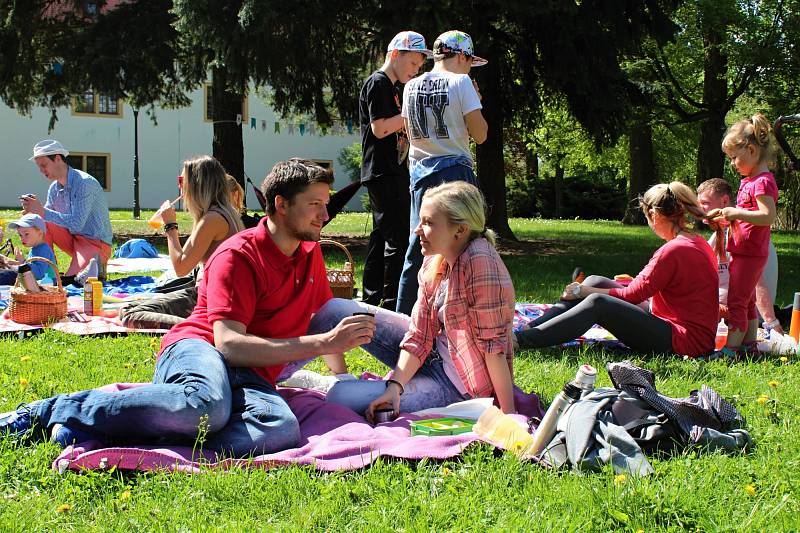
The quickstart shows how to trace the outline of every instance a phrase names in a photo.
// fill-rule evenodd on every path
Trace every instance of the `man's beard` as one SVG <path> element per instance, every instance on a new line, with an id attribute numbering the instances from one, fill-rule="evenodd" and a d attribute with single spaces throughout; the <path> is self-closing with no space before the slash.
<path id="1" fill-rule="evenodd" d="M 296 227 L 292 222 L 287 225 L 291 235 L 295 238 L 302 241 L 307 241 L 316 242 L 320 240 L 320 233 L 312 230 L 301 230 Z"/>

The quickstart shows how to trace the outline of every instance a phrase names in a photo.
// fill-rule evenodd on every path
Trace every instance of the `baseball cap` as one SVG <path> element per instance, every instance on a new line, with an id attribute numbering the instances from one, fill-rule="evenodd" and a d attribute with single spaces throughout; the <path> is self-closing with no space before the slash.
<path id="1" fill-rule="evenodd" d="M 436 40 L 434 44 L 434 54 L 442 54 L 450 52 L 458 53 L 462 52 L 473 59 L 472 66 L 476 67 L 485 65 L 488 61 L 485 59 L 474 55 L 474 51 L 472 38 L 465 32 L 455 30 L 451 30 L 441 34 Z"/>
<path id="2" fill-rule="evenodd" d="M 28 160 L 32 161 L 36 158 L 42 156 L 54 155 L 59 154 L 65 157 L 69 155 L 69 151 L 65 149 L 61 143 L 56 140 L 47 139 L 36 143 L 33 148 L 33 156 Z"/>
<path id="3" fill-rule="evenodd" d="M 432 51 L 427 49 L 424 37 L 419 33 L 412 31 L 403 31 L 394 36 L 387 47 L 387 51 L 395 50 L 420 52 L 429 58 L 433 55 Z"/>
<path id="4" fill-rule="evenodd" d="M 35 228 L 39 229 L 44 233 L 46 233 L 46 224 L 44 220 L 40 215 L 28 213 L 24 215 L 17 220 L 8 223 L 6 228 L 14 230 L 20 227 L 27 228 Z"/>

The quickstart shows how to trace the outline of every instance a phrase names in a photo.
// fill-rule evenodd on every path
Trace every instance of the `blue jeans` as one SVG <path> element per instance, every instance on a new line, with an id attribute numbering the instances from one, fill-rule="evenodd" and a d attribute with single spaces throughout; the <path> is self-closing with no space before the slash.
<path id="1" fill-rule="evenodd" d="M 398 361 L 400 353 L 400 343 L 409 327 L 410 320 L 408 316 L 373 306 L 349 300 L 335 298 L 326 303 L 313 318 L 309 327 L 309 334 L 321 333 L 333 329 L 343 318 L 366 310 L 375 314 L 376 322 L 376 331 L 371 342 L 361 347 L 389 367 L 394 368 Z M 444 371 L 441 357 L 434 351 L 426 359 L 415 375 L 405 386 L 405 391 L 401 397 L 400 408 L 402 412 L 412 412 L 423 409 L 444 406 L 467 399 L 452 383 Z M 370 403 L 386 390 L 386 382 L 373 380 L 349 380 L 339 382 L 331 388 L 327 394 L 327 401 L 347 406 L 362 415 Z"/>
<path id="2" fill-rule="evenodd" d="M 424 194 L 428 189 L 443 183 L 458 181 L 465 181 L 478 187 L 478 183 L 472 168 L 461 164 L 457 164 L 424 177 L 411 185 L 411 207 L 409 241 L 399 285 L 396 312 L 410 315 L 417 298 L 418 284 L 417 275 L 421 267 L 423 260 L 419 238 L 414 231 L 419 223 L 419 213 Z"/>
<path id="3" fill-rule="evenodd" d="M 299 423 L 285 401 L 269 383 L 248 368 L 227 366 L 221 353 L 210 344 L 200 339 L 185 339 L 172 344 L 162 354 L 156 366 L 152 384 L 118 392 L 90 390 L 60 395 L 31 404 L 32 415 L 45 429 L 57 423 L 98 435 L 99 438 L 129 442 L 163 441 L 174 444 L 191 444 L 197 440 L 202 425 L 208 433 L 198 447 L 237 457 L 275 452 L 295 446 L 300 440 Z"/>

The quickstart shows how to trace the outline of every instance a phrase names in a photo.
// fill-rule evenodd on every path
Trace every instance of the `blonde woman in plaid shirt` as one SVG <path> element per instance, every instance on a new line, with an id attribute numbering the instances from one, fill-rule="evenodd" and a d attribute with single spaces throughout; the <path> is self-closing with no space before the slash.
<path id="1" fill-rule="evenodd" d="M 361 347 L 394 370 L 390 379 L 383 381 L 357 380 L 339 381 L 328 392 L 327 401 L 345 405 L 371 419 L 377 407 L 392 407 L 396 414 L 445 405 L 470 398 L 494 396 L 504 412 L 514 413 L 512 360 L 513 354 L 511 329 L 514 309 L 514 290 L 508 271 L 494 248 L 494 234 L 485 228 L 485 202 L 479 188 L 461 181 L 444 184 L 426 191 L 421 205 L 420 222 L 415 231 L 420 237 L 424 259 L 419 275 L 419 293 L 411 317 L 349 300 L 332 299 L 312 319 L 310 333 L 332 329 L 342 317 L 352 313 L 368 311 L 376 314 L 376 331 L 372 341 Z"/>

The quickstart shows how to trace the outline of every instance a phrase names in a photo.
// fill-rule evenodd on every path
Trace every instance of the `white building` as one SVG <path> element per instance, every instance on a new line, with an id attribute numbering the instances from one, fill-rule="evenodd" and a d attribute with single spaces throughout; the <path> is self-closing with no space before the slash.
<path id="1" fill-rule="evenodd" d="M 5 139 L 0 150 L 0 206 L 17 208 L 20 194 L 35 193 L 43 200 L 49 184 L 29 159 L 35 142 L 49 138 L 58 139 L 71 153 L 71 163 L 95 176 L 105 187 L 110 208 L 133 209 L 134 118 L 132 108 L 122 101 L 87 93 L 74 101 L 71 108 L 58 109 L 58 120 L 52 133 L 47 131 L 51 111 L 36 107 L 30 116 L 24 116 L 0 102 L 0 132 Z M 177 197 L 176 175 L 180 173 L 182 161 L 193 156 L 212 153 L 213 125 L 208 116 L 209 88 L 207 84 L 192 95 L 192 106 L 175 110 L 157 109 L 157 126 L 152 122 L 143 109 L 139 113 L 139 133 L 140 204 L 142 208 L 157 208 L 165 199 Z M 245 170 L 257 187 L 276 161 L 298 156 L 332 165 L 336 176 L 335 190 L 350 183 L 337 159 L 341 149 L 359 141 L 358 125 L 338 123 L 325 134 L 312 122 L 282 120 L 259 97 L 252 95 L 244 103 L 242 120 Z M 247 187 L 247 205 L 252 210 L 260 208 L 251 187 Z M 347 206 L 352 210 L 361 210 L 358 194 Z"/>

